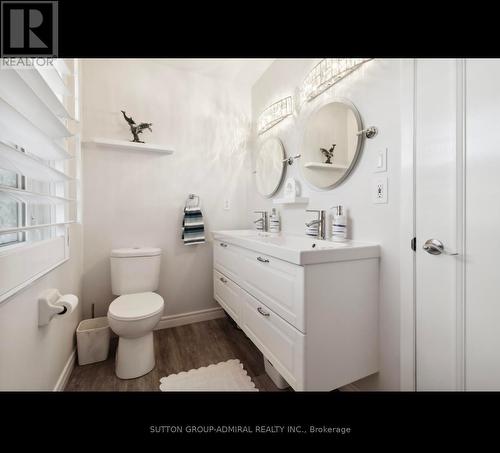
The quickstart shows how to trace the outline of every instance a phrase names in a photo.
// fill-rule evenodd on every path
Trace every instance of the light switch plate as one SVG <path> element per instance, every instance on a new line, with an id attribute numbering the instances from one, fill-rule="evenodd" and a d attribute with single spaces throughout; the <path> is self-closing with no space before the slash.
<path id="1" fill-rule="evenodd" d="M 229 199 L 225 199 L 224 202 L 224 210 L 230 210 L 230 201 Z"/>
<path id="2" fill-rule="evenodd" d="M 388 180 L 386 176 L 374 178 L 372 187 L 373 203 L 379 204 L 388 202 Z"/>
<path id="3" fill-rule="evenodd" d="M 379 150 L 375 153 L 375 160 L 374 171 L 375 173 L 388 171 L 387 170 L 387 148 Z"/>

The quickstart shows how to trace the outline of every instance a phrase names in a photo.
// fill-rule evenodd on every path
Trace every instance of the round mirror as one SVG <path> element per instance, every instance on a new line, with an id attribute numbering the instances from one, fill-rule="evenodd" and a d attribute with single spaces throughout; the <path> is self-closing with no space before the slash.
<path id="1" fill-rule="evenodd" d="M 343 100 L 336 100 L 317 109 L 309 118 L 306 123 L 301 154 L 300 164 L 305 180 L 314 187 L 324 190 L 332 189 L 344 181 L 353 169 L 360 154 L 363 139 L 363 135 L 356 134 L 363 129 L 359 112 L 351 103 Z"/>
<path id="2" fill-rule="evenodd" d="M 264 197 L 269 198 L 273 196 L 279 188 L 284 176 L 285 170 L 285 151 L 281 141 L 277 137 L 273 137 L 266 140 L 261 146 L 257 154 L 255 169 L 257 190 Z"/>

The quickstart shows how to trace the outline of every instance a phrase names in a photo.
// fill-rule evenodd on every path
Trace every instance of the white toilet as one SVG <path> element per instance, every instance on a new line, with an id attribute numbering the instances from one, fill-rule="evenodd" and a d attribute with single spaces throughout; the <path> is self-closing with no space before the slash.
<path id="1" fill-rule="evenodd" d="M 153 292 L 158 289 L 161 254 L 161 248 L 125 248 L 112 250 L 111 255 L 111 277 L 113 294 L 120 296 L 110 304 L 107 315 L 110 328 L 120 337 L 116 357 L 116 374 L 119 378 L 128 379 L 139 377 L 151 371 L 155 365 L 153 330 L 160 320 L 163 314 L 164 302 L 161 296 Z"/>

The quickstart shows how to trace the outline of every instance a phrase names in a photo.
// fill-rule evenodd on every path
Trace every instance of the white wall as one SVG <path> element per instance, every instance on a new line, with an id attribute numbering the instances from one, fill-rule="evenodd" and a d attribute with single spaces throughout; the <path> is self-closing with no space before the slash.
<path id="1" fill-rule="evenodd" d="M 365 389 L 399 390 L 400 377 L 399 349 L 400 345 L 399 266 L 399 183 L 401 138 L 400 133 L 400 98 L 399 60 L 376 60 L 368 63 L 315 99 L 303 106 L 299 113 L 286 119 L 262 136 L 254 139 L 254 151 L 269 135 L 277 135 L 283 143 L 288 156 L 301 153 L 301 137 L 304 122 L 314 109 L 335 97 L 347 98 L 358 108 L 365 126 L 376 126 L 379 130 L 378 136 L 366 142 L 358 163 L 352 175 L 342 184 L 333 190 L 322 192 L 309 188 L 301 176 L 298 162 L 287 168 L 287 176 L 293 176 L 301 182 L 303 196 L 311 198 L 307 209 L 329 209 L 332 205 L 342 204 L 346 207 L 349 220 L 349 237 L 355 240 L 376 242 L 381 245 L 380 316 L 380 372 L 356 384 Z M 284 59 L 274 62 L 252 88 L 252 118 L 255 126 L 259 113 L 274 101 L 294 93 L 316 60 L 299 59 L 289 60 Z M 372 180 L 376 175 L 373 171 L 375 164 L 375 151 L 388 147 L 388 204 L 372 204 Z M 295 207 L 278 207 L 282 217 L 282 231 L 303 235 L 305 221 L 313 218 L 313 214 L 305 214 L 305 206 Z M 248 199 L 248 226 L 258 216 L 251 211 L 264 209 L 269 210 L 275 205 L 258 194 L 252 181 Z M 282 196 L 282 187 L 276 196 Z"/>
<path id="2" fill-rule="evenodd" d="M 95 304 L 96 315 L 105 315 L 112 298 L 110 281 L 109 254 L 112 248 L 136 246 L 155 246 L 163 248 L 162 265 L 159 292 L 166 301 L 165 315 L 178 314 L 217 306 L 212 293 L 212 254 L 211 243 L 186 247 L 181 240 L 182 212 L 187 195 L 192 192 L 200 195 L 207 236 L 213 229 L 242 228 L 246 226 L 246 191 L 248 174 L 247 145 L 250 122 L 250 87 L 237 90 L 223 82 L 191 72 L 173 69 L 160 60 L 84 60 L 82 64 L 83 118 L 83 139 L 99 137 L 129 140 L 129 130 L 119 110 L 124 110 L 137 121 L 153 122 L 153 132 L 145 131 L 141 137 L 147 142 L 171 146 L 176 152 L 172 155 L 165 155 L 107 149 L 96 145 L 86 145 L 83 150 L 85 241 L 83 291 L 86 317 L 90 314 L 91 304 Z M 223 210 L 223 201 L 227 197 L 231 203 L 231 210 Z"/>
<path id="3" fill-rule="evenodd" d="M 53 390 L 75 346 L 75 330 L 81 318 L 81 305 L 70 315 L 53 318 L 48 326 L 38 327 L 38 295 L 48 288 L 58 288 L 62 294 L 71 293 L 81 298 L 81 289 L 82 255 L 81 251 L 82 241 L 81 225 L 75 224 L 70 227 L 70 260 L 0 304 L 0 390 L 29 390 L 34 391 Z"/>

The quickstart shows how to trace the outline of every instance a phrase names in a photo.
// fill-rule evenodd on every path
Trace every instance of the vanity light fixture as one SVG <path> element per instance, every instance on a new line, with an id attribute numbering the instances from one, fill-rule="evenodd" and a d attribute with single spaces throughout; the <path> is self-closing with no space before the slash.
<path id="1" fill-rule="evenodd" d="M 342 79 L 357 69 L 363 64 L 372 58 L 325 58 L 312 68 L 302 84 L 299 95 L 300 104 L 313 99 Z"/>
<path id="2" fill-rule="evenodd" d="M 259 136 L 293 113 L 293 100 L 291 95 L 274 103 L 268 107 L 263 111 L 259 117 L 257 130 Z"/>

